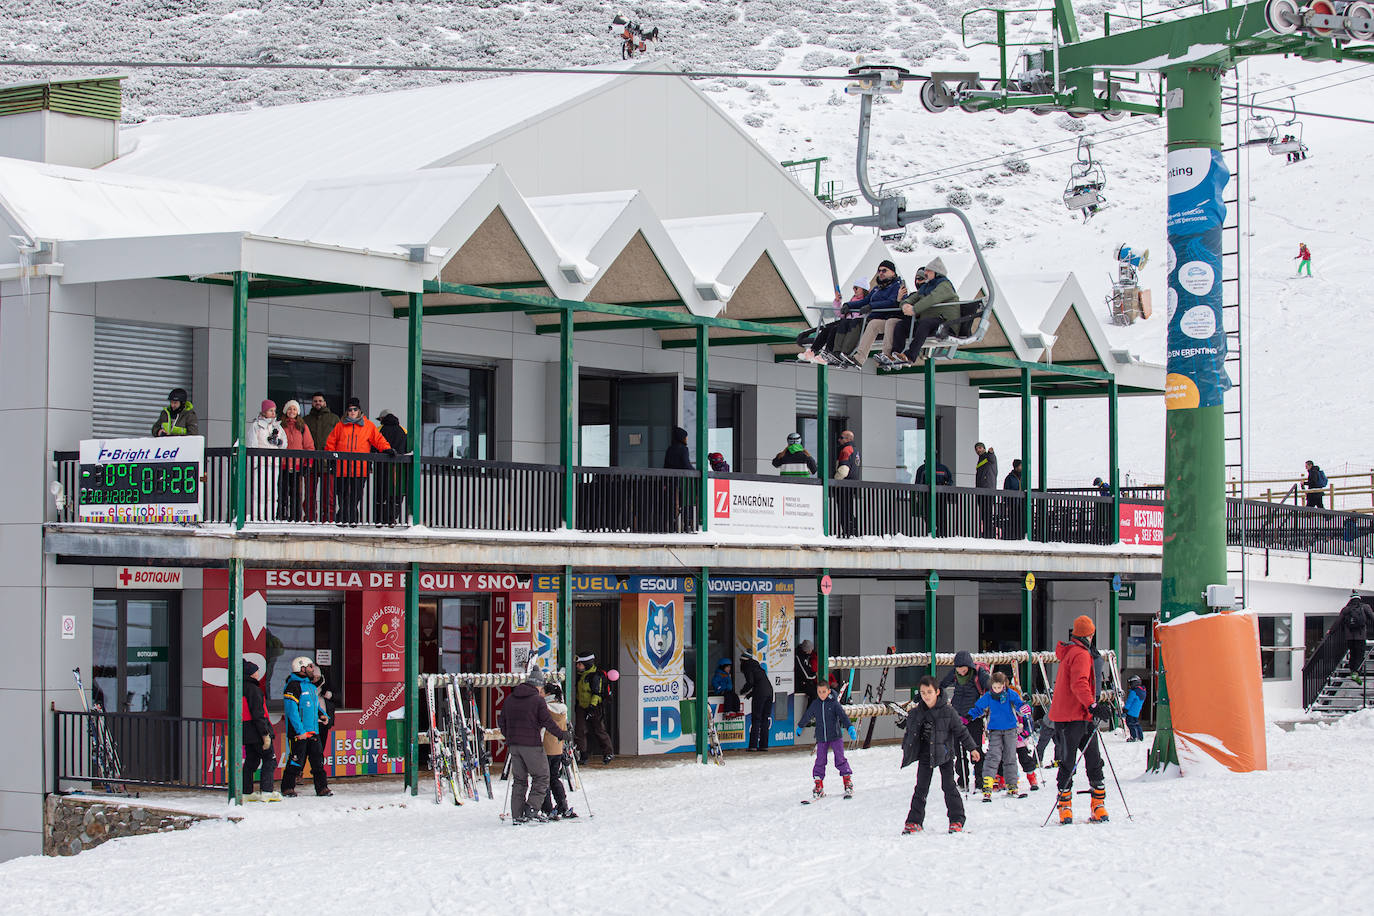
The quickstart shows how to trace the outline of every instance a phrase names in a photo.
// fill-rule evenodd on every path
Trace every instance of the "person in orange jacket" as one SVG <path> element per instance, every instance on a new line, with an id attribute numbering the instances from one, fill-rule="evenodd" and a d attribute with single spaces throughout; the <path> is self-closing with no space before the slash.
<path id="1" fill-rule="evenodd" d="M 1104 822 L 1108 820 L 1105 804 L 1105 781 L 1096 720 L 1110 718 L 1110 711 L 1099 699 L 1101 686 L 1100 655 L 1093 642 L 1095 626 L 1092 617 L 1081 615 L 1075 619 L 1069 641 L 1058 643 L 1056 650 L 1059 665 L 1049 717 L 1056 725 L 1056 752 L 1059 762 L 1057 806 L 1061 824 L 1072 824 L 1073 782 L 1081 749 L 1091 791 L 1091 822 Z"/>
<path id="2" fill-rule="evenodd" d="M 348 399 L 346 413 L 327 438 L 326 449 L 334 461 L 338 504 L 338 521 L 343 524 L 356 525 L 361 519 L 361 505 L 369 471 L 369 461 L 339 460 L 339 452 L 366 453 L 373 448 L 393 456 L 397 454 L 378 429 L 362 412 L 360 400 L 355 397 Z"/>

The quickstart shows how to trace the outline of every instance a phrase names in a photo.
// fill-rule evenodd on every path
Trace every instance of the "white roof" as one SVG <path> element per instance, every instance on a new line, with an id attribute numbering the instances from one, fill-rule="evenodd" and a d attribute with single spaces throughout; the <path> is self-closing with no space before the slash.
<path id="1" fill-rule="evenodd" d="M 876 235 L 864 232 L 849 234 L 837 232 L 833 237 L 838 279 L 847 300 L 852 285 L 868 287 L 875 265 L 889 254 Z M 834 292 L 829 265 L 829 257 L 825 236 L 812 238 L 788 240 L 786 245 L 801 271 L 817 305 L 826 305 L 833 301 Z"/>
<path id="2" fill-rule="evenodd" d="M 461 152 L 538 118 L 575 100 L 605 89 L 622 76 L 529 74 L 354 96 L 195 117 L 157 120 L 122 129 L 120 156 L 101 171 L 149 175 L 278 193 L 288 192 L 302 184 L 302 163 L 308 163 L 310 177 L 333 178 L 417 170 L 454 160 Z"/>

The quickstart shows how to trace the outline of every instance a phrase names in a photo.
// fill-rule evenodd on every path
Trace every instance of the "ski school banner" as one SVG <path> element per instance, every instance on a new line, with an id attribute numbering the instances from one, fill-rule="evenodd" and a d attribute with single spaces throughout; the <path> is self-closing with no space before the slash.
<path id="1" fill-rule="evenodd" d="M 681 703 L 688 695 L 684 666 L 684 596 L 680 594 L 642 594 L 623 599 L 620 616 L 622 660 L 628 659 L 629 665 L 623 665 L 619 686 L 622 697 L 631 701 L 621 706 L 622 752 L 626 750 L 623 737 L 633 737 L 635 754 L 664 753 L 694 747 L 694 736 L 682 733 Z M 629 728 L 625 728 L 628 716 L 634 716 Z"/>
<path id="2" fill-rule="evenodd" d="M 1221 406 L 1225 391 L 1232 387 L 1224 366 L 1227 346 L 1222 318 L 1222 226 L 1226 214 L 1222 193 L 1231 176 L 1221 152 L 1205 148 L 1172 150 L 1168 154 L 1168 244 L 1166 249 L 1169 286 L 1167 296 L 1167 347 L 1166 410 Z"/>

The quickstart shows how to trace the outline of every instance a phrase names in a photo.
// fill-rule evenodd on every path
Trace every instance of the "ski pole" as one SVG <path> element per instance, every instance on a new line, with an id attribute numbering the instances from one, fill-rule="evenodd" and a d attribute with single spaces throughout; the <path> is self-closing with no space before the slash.
<path id="1" fill-rule="evenodd" d="M 1133 821 L 1133 816 L 1130 811 L 1112 762 L 1110 756 L 1107 751 L 1105 741 L 1099 741 L 1100 749 L 1110 768 L 1115 783 L 1122 801 L 1124 809 L 1129 820 Z"/>
<path id="2" fill-rule="evenodd" d="M 501 779 L 506 782 L 506 791 L 501 814 L 499 816 L 503 821 L 510 812 L 511 783 L 509 776 L 511 765 L 511 756 L 508 750 L 506 759 L 504 763 Z"/>

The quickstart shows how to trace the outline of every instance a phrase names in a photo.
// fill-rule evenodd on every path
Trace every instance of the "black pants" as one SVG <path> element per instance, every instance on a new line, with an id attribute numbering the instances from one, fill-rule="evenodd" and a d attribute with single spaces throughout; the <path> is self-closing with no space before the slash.
<path id="1" fill-rule="evenodd" d="M 978 761 L 973 764 L 972 771 L 973 780 L 972 787 L 981 788 L 982 766 L 982 749 L 985 719 L 980 717 L 967 723 L 967 730 L 971 739 L 979 749 L 980 756 Z M 961 751 L 961 774 L 966 780 L 969 773 L 967 756 Z"/>
<path id="2" fill-rule="evenodd" d="M 547 755 L 549 774 L 549 788 L 542 805 L 541 810 L 546 814 L 556 809 L 561 812 L 567 810 L 568 802 L 564 784 L 561 778 L 564 762 L 563 755 Z"/>
<path id="3" fill-rule="evenodd" d="M 849 331 L 863 323 L 863 319 L 858 317 L 840 318 L 823 327 L 817 334 L 811 347 L 812 353 L 817 353 L 824 349 L 833 351 L 837 334 Z"/>
<path id="4" fill-rule="evenodd" d="M 982 538 L 997 538 L 996 498 L 989 495 L 978 495 L 976 501 L 979 527 L 978 536 Z"/>
<path id="5" fill-rule="evenodd" d="M 833 491 L 835 500 L 837 535 L 842 538 L 856 537 L 858 533 L 856 510 L 857 489 L 848 487 L 836 487 Z"/>
<path id="6" fill-rule="evenodd" d="M 1090 786 L 1099 787 L 1104 785 L 1103 759 L 1100 752 L 1096 722 L 1079 720 L 1057 723 L 1056 740 L 1056 751 L 1059 761 L 1057 784 L 1060 792 L 1071 790 L 1079 751 L 1083 750 L 1083 758 Z"/>
<path id="7" fill-rule="evenodd" d="M 276 514 L 277 520 L 288 521 L 299 521 L 303 518 L 301 494 L 304 471 L 284 467 L 279 471 L 278 490 L 278 503 Z"/>
<path id="8" fill-rule="evenodd" d="M 1036 745 L 1035 759 L 1037 764 L 1043 764 L 1043 754 L 1046 747 L 1052 744 L 1056 744 L 1056 760 L 1057 758 L 1056 729 L 1053 723 L 1046 720 L 1041 725 Z"/>
<path id="9" fill-rule="evenodd" d="M 773 703 L 773 694 L 761 695 L 755 693 L 751 699 L 751 726 L 748 747 L 763 750 L 768 748 L 771 729 L 771 714 Z"/>
<path id="10" fill-rule="evenodd" d="M 260 768 L 260 788 L 263 793 L 274 792 L 275 764 L 275 755 L 272 748 L 263 748 L 259 737 L 244 743 L 244 760 L 242 770 L 242 787 L 245 795 L 253 792 L 253 773 Z"/>
<path id="11" fill-rule="evenodd" d="M 727 690 L 722 696 L 721 709 L 723 713 L 739 713 L 741 709 L 741 703 L 738 693 L 732 690 Z"/>
<path id="12" fill-rule="evenodd" d="M 945 319 L 932 316 L 915 319 L 912 325 L 904 352 L 912 360 L 919 358 L 922 345 L 928 337 L 938 329 L 940 325 L 944 323 Z"/>
<path id="13" fill-rule="evenodd" d="M 579 753 L 585 756 L 588 752 L 588 731 L 595 738 L 603 756 L 614 754 L 613 745 L 604 723 L 604 705 L 597 705 L 579 709 L 574 729 L 576 746 Z"/>
<path id="14" fill-rule="evenodd" d="M 965 820 L 965 812 L 962 798 L 957 785 L 954 769 L 954 763 L 952 759 L 940 765 L 939 768 L 948 817 L 951 824 L 956 823 L 963 824 Z M 933 779 L 935 767 L 924 761 L 918 763 L 917 780 L 906 822 L 923 825 L 927 798 Z"/>
<path id="15" fill-rule="evenodd" d="M 1034 773 L 1038 767 L 1038 761 L 1028 745 L 1018 745 L 1017 750 L 1018 759 L 1022 769 L 1028 775 Z"/>
<path id="16" fill-rule="evenodd" d="M 1349 656 L 1348 664 L 1352 673 L 1359 675 L 1363 674 L 1363 666 L 1367 650 L 1366 639 L 1347 639 L 1347 645 Z"/>
<path id="17" fill-rule="evenodd" d="M 327 788 L 327 779 L 324 769 L 324 757 L 321 743 L 317 734 L 307 737 L 296 737 L 292 739 L 291 754 L 284 769 L 281 788 L 284 793 L 294 790 L 297 779 L 308 758 L 312 771 L 312 777 L 316 793 L 321 792 Z"/>
<path id="18" fill-rule="evenodd" d="M 338 502 L 338 512 L 335 519 L 341 524 L 356 524 L 362 521 L 362 510 L 361 505 L 367 478 L 359 476 L 339 476 L 336 481 L 336 487 Z"/>

